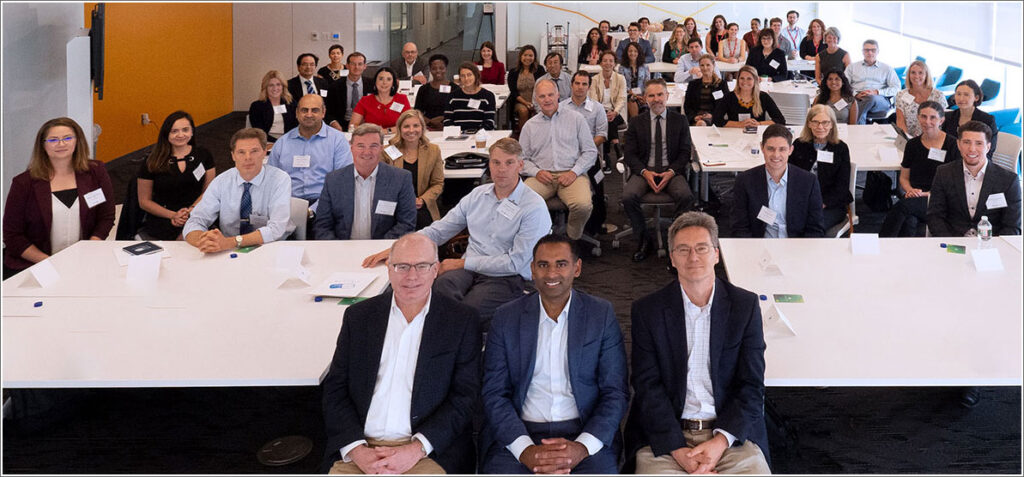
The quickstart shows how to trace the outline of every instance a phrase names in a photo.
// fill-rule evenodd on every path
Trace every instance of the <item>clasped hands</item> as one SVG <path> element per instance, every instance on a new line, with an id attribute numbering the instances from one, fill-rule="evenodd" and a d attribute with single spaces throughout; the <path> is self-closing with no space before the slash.
<path id="1" fill-rule="evenodd" d="M 536 179 L 544 185 L 549 185 L 556 180 L 561 186 L 566 187 L 572 184 L 577 178 L 577 174 L 572 171 L 567 171 L 562 173 L 556 178 L 550 171 L 544 170 L 539 170 L 536 175 Z"/>
<path id="2" fill-rule="evenodd" d="M 692 448 L 688 447 L 682 447 L 671 452 L 672 456 L 679 465 L 689 474 L 716 474 L 715 468 L 724 452 L 728 447 L 728 439 L 722 434 L 717 434 L 712 438 Z"/>
<path id="3" fill-rule="evenodd" d="M 349 451 L 348 457 L 366 474 L 403 474 L 413 467 L 417 462 L 425 456 L 421 444 L 415 440 L 411 443 L 396 447 L 390 447 L 380 446 L 372 448 L 364 444 L 356 447 Z"/>
<path id="4" fill-rule="evenodd" d="M 659 193 L 665 188 L 670 180 L 675 174 L 674 170 L 669 169 L 659 174 L 649 170 L 644 170 L 642 174 L 648 185 L 654 193 Z"/>
<path id="5" fill-rule="evenodd" d="M 531 445 L 522 451 L 519 459 L 522 464 L 536 474 L 569 474 L 573 468 L 589 455 L 587 448 L 581 443 L 560 438 L 542 439 L 540 445 Z"/>
<path id="6" fill-rule="evenodd" d="M 197 248 L 202 252 L 207 253 L 218 252 L 230 249 L 234 247 L 236 242 L 234 238 L 224 236 L 220 230 L 215 228 L 202 233 L 197 244 Z"/>
<path id="7" fill-rule="evenodd" d="M 174 216 L 170 219 L 173 226 L 178 227 L 183 227 L 187 221 L 191 212 L 191 208 L 181 208 L 176 212 Z"/>

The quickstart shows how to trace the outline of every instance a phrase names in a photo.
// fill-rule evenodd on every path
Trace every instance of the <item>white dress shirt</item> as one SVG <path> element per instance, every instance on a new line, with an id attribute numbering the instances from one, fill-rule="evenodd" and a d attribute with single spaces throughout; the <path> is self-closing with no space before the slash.
<path id="1" fill-rule="evenodd" d="M 685 401 L 681 419 L 705 420 L 717 418 L 710 372 L 710 343 L 711 311 L 715 290 L 713 286 L 707 305 L 699 307 L 692 302 L 680 285 L 684 306 L 684 314 L 688 353 Z M 713 432 L 725 434 L 730 447 L 736 439 L 733 435 L 717 427 Z"/>
<path id="2" fill-rule="evenodd" d="M 973 220 L 976 210 L 988 163 L 987 159 L 984 164 L 975 177 L 971 174 L 966 165 L 963 166 L 965 188 L 966 192 L 966 198 L 970 216 Z"/>
<path id="3" fill-rule="evenodd" d="M 667 169 L 671 162 L 668 156 L 668 151 L 667 109 L 656 115 L 649 111 L 650 129 L 651 133 L 650 138 L 650 150 L 647 163 L 647 168 L 652 169 L 656 168 L 660 159 Z M 656 147 L 655 142 L 657 122 L 655 118 L 661 117 L 662 140 L 662 158 L 655 158 Z"/>
<path id="4" fill-rule="evenodd" d="M 430 296 L 422 309 L 409 323 L 392 296 L 387 328 L 375 385 L 364 426 L 364 437 L 380 440 L 403 440 L 411 437 L 421 442 L 427 454 L 432 453 L 432 445 L 420 432 L 412 436 L 411 427 L 411 400 L 415 373 L 425 318 L 430 309 Z M 353 442 L 341 448 L 340 452 L 345 462 L 350 462 L 349 452 L 356 447 L 368 443 L 364 438 Z"/>
<path id="5" fill-rule="evenodd" d="M 376 177 L 379 169 L 379 164 L 365 180 L 353 166 L 355 191 L 354 192 L 353 219 L 350 237 L 351 240 L 370 240 L 372 237 L 372 208 Z"/>
<path id="6" fill-rule="evenodd" d="M 538 326 L 538 336 L 533 374 L 522 408 L 521 420 L 528 422 L 557 422 L 580 418 L 571 387 L 569 376 L 568 353 L 568 322 L 571 297 L 559 314 L 556 321 L 547 316 L 542 299 L 538 296 L 540 307 Z M 590 433 L 583 432 L 575 439 L 587 448 L 589 455 L 594 455 L 603 447 L 603 443 Z M 518 459 L 523 451 L 535 442 L 527 435 L 522 435 L 505 447 Z"/>

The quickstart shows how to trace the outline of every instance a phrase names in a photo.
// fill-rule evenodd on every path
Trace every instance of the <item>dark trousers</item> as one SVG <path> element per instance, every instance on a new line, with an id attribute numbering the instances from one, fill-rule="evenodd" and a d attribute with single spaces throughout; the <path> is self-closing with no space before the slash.
<path id="1" fill-rule="evenodd" d="M 494 441 L 486 452 L 481 468 L 481 473 L 490 474 L 532 474 L 530 470 L 515 458 L 510 451 Z M 575 440 L 582 430 L 582 422 L 578 419 L 548 423 L 538 423 L 524 422 L 531 439 L 536 443 L 540 443 L 542 439 L 551 438 L 563 438 L 569 440 Z M 618 474 L 618 468 L 617 457 L 619 453 L 619 445 L 614 441 L 612 446 L 604 446 L 598 453 L 583 460 L 572 469 L 572 474 Z"/>
<path id="2" fill-rule="evenodd" d="M 904 197 L 889 210 L 883 222 L 879 235 L 882 237 L 916 237 L 918 225 L 926 220 L 927 206 L 927 197 L 920 197 L 910 198 Z"/>
<path id="3" fill-rule="evenodd" d="M 604 182 L 609 178 L 604 177 L 600 183 L 595 180 L 595 176 L 601 169 L 601 165 L 595 161 L 595 165 L 590 168 L 587 173 L 591 183 L 592 197 L 592 202 L 593 208 L 590 216 L 584 227 L 584 232 L 593 235 L 597 235 L 601 233 L 601 229 L 607 217 L 607 205 L 605 200 L 604 187 Z"/>
<path id="4" fill-rule="evenodd" d="M 835 226 L 848 220 L 847 211 L 845 208 L 823 208 L 824 224 L 824 228 L 826 231 Z"/>
<path id="5" fill-rule="evenodd" d="M 651 191 L 645 179 L 638 175 L 632 175 L 623 188 L 622 201 L 625 212 L 629 219 L 634 233 L 638 241 L 648 239 L 646 225 L 641 204 L 642 197 Z M 694 198 L 684 176 L 672 176 L 666 188 L 662 189 L 662 193 L 667 193 L 677 205 L 673 217 L 687 208 Z"/>
<path id="6" fill-rule="evenodd" d="M 617 115 L 615 119 L 609 122 L 608 121 L 607 142 L 609 144 L 618 138 L 618 127 L 624 123 L 622 115 Z"/>
<path id="7" fill-rule="evenodd" d="M 423 208 L 417 209 L 416 230 L 420 230 L 430 225 L 433 221 L 433 219 L 428 208 L 424 204 Z"/>
<path id="8" fill-rule="evenodd" d="M 496 308 L 503 304 L 523 296 L 525 281 L 520 275 L 500 277 L 492 277 L 463 269 L 447 271 L 437 278 L 433 286 L 434 291 L 474 308 L 480 313 L 481 325 L 481 331 L 485 333 L 489 330 L 489 324 Z"/>

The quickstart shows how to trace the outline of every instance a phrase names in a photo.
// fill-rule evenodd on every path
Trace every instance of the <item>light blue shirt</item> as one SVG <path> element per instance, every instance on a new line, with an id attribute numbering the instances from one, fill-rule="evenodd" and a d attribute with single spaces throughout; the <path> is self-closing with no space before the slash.
<path id="1" fill-rule="evenodd" d="M 766 177 L 769 195 L 769 199 L 768 208 L 776 212 L 775 223 L 767 226 L 764 238 L 788 238 L 786 223 L 786 210 L 788 175 L 788 165 L 786 170 L 783 174 L 778 185 L 774 181 L 766 169 Z"/>
<path id="2" fill-rule="evenodd" d="M 544 199 L 520 180 L 513 192 L 506 198 L 499 201 L 494 193 L 494 183 L 489 183 L 476 187 L 442 218 L 419 232 L 425 235 L 438 245 L 442 244 L 464 229 L 469 229 L 469 242 L 465 256 L 465 269 L 488 276 L 499 277 L 518 274 L 528 281 L 532 278 L 530 268 L 533 248 L 539 239 L 550 232 L 552 223 Z"/>
<path id="3" fill-rule="evenodd" d="M 601 104 L 587 97 L 582 105 L 577 105 L 571 97 L 564 100 L 559 103 L 559 109 L 567 108 L 577 112 L 584 117 L 590 130 L 591 136 L 596 137 L 600 136 L 607 139 L 607 135 L 608 123 L 604 108 Z"/>
<path id="4" fill-rule="evenodd" d="M 290 220 L 290 183 L 288 175 L 279 169 L 264 165 L 259 173 L 251 180 L 250 195 L 252 206 L 249 219 L 254 229 L 260 231 L 264 244 L 282 239 L 295 229 Z M 183 237 L 194 231 L 208 231 L 213 222 L 219 219 L 219 228 L 224 236 L 231 237 L 238 235 L 240 228 L 240 207 L 244 181 L 235 167 L 215 177 L 204 193 L 201 200 L 193 210 L 183 229 Z"/>
<path id="5" fill-rule="evenodd" d="M 845 68 L 845 74 L 855 92 L 866 90 L 877 89 L 880 96 L 893 97 L 900 91 L 900 83 L 899 78 L 892 67 L 877 60 L 873 65 L 867 65 L 863 60 L 858 62 L 853 62 Z"/>
<path id="6" fill-rule="evenodd" d="M 596 161 L 597 149 L 586 118 L 574 111 L 560 107 L 550 117 L 541 112 L 526 122 L 521 130 L 520 141 L 523 150 L 522 157 L 524 162 L 523 174 L 534 177 L 540 170 L 557 171 L 565 171 L 570 170 L 578 176 L 583 176 Z M 604 109 L 595 104 L 594 109 Z"/>
<path id="7" fill-rule="evenodd" d="M 351 148 L 343 133 L 321 122 L 321 129 L 308 139 L 300 136 L 298 126 L 280 137 L 272 149 L 267 164 L 284 171 L 291 179 L 291 196 L 308 200 L 311 204 L 318 199 L 323 188 L 325 178 L 328 173 L 353 163 Z M 295 156 L 304 156 L 309 155 L 309 167 L 295 167 Z"/>
<path id="8" fill-rule="evenodd" d="M 691 53 L 687 53 L 682 56 L 677 64 L 677 68 L 673 80 L 678 84 L 685 84 L 694 79 L 690 73 L 691 69 L 699 67 L 699 54 L 697 59 L 693 59 Z M 722 78 L 722 74 L 715 65 L 714 73 L 720 78 Z"/>

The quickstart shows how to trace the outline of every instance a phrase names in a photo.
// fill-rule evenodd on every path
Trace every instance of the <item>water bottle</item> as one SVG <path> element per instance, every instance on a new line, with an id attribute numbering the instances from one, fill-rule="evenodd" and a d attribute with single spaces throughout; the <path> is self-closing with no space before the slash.
<path id="1" fill-rule="evenodd" d="M 981 243 L 981 248 L 987 248 L 992 237 L 992 226 L 987 217 L 983 215 L 977 226 L 977 233 Z"/>

